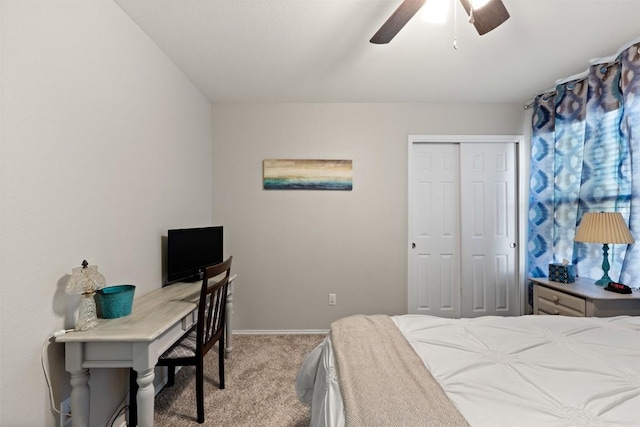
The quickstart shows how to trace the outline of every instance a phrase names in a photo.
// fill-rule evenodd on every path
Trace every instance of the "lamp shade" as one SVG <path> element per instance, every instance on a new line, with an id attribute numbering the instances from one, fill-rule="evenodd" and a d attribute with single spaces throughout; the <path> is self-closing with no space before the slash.
<path id="1" fill-rule="evenodd" d="M 634 239 L 620 212 L 586 212 L 583 216 L 575 235 L 575 241 L 580 242 L 610 244 L 630 244 L 634 243 Z"/>
<path id="2" fill-rule="evenodd" d="M 79 294 L 92 293 L 102 288 L 106 285 L 106 281 L 103 275 L 98 271 L 98 267 L 95 265 L 88 265 L 85 259 L 81 267 L 72 268 L 72 274 L 66 285 L 65 290 L 67 294 Z"/>

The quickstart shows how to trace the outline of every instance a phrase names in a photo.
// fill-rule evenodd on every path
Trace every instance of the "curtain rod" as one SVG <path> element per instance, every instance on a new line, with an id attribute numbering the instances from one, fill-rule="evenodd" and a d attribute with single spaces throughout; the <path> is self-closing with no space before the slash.
<path id="1" fill-rule="evenodd" d="M 555 95 L 557 92 L 555 87 L 554 87 L 543 91 L 539 92 L 534 98 L 529 100 L 523 105 L 523 109 L 526 110 L 532 108 L 535 102 L 535 98 L 542 95 L 551 96 Z"/>
<path id="2" fill-rule="evenodd" d="M 617 51 L 615 55 L 604 57 L 594 58 L 589 61 L 589 66 L 600 65 L 606 66 L 608 67 L 620 63 L 619 57 L 622 52 L 634 45 L 640 42 L 640 38 L 636 38 L 626 43 Z M 556 86 L 573 81 L 578 81 L 588 77 L 588 70 L 556 81 Z M 553 89 L 549 89 L 539 92 L 534 98 L 523 105 L 523 109 L 527 110 L 533 107 L 536 97 L 542 95 L 553 95 L 557 92 L 555 86 Z M 640 53 L 640 46 L 638 46 L 638 53 Z"/>

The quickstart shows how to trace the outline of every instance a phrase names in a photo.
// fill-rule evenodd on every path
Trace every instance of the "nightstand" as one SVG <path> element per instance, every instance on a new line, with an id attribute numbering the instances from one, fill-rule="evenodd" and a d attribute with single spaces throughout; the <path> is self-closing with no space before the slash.
<path id="1" fill-rule="evenodd" d="M 594 284 L 596 280 L 578 277 L 575 283 L 562 283 L 550 281 L 546 278 L 528 278 L 534 283 L 533 292 L 533 313 L 537 315 L 561 315 L 579 317 L 609 317 L 621 315 L 640 315 L 640 292 L 636 289 L 630 294 L 620 294 L 604 290 L 604 288 Z"/>

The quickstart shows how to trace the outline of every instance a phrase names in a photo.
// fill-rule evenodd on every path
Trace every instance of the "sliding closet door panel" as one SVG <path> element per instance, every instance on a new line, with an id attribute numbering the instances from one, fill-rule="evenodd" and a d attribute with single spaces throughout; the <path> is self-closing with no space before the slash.
<path id="1" fill-rule="evenodd" d="M 409 258 L 410 277 L 409 292 L 409 312 L 459 318 L 460 312 L 459 216 L 459 147 L 454 144 L 413 144 L 411 157 L 410 196 L 410 238 L 412 247 Z"/>
<path id="2" fill-rule="evenodd" d="M 461 304 L 463 317 L 472 317 L 484 315 L 518 315 L 519 309 L 516 269 L 517 265 L 516 232 L 517 228 L 516 191 L 517 177 L 515 143 L 486 143 L 476 144 L 460 144 L 461 209 L 465 214 L 460 227 L 461 251 L 461 276 L 462 298 Z"/>

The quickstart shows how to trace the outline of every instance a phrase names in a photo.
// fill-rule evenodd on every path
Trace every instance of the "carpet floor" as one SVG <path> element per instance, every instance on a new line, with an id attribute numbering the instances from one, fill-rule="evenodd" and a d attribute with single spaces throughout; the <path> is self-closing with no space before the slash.
<path id="1" fill-rule="evenodd" d="M 295 391 L 295 378 L 305 355 L 324 339 L 324 335 L 234 335 L 231 358 L 225 360 L 225 389 L 219 389 L 218 377 L 217 346 L 206 355 L 204 388 L 205 396 L 205 421 L 203 426 L 238 427 L 308 427 L 310 422 L 310 409 L 298 401 Z M 195 367 L 185 367 L 176 373 L 174 386 L 165 388 L 156 396 L 154 425 L 164 427 L 198 426 L 196 419 L 195 379 Z"/>

